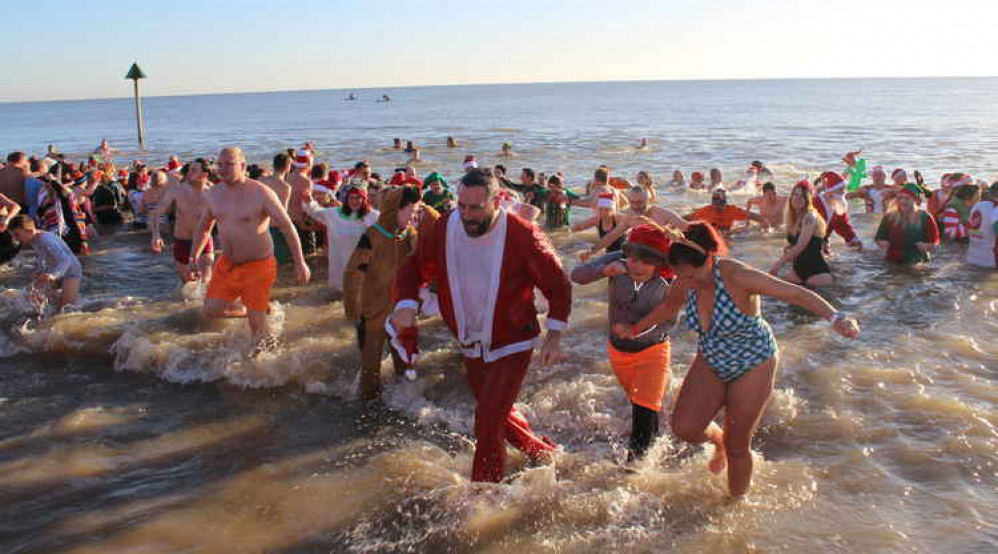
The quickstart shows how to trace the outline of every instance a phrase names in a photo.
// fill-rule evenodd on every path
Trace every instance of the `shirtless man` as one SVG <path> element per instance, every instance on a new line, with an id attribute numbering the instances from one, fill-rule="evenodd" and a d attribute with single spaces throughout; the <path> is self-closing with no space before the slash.
<path id="1" fill-rule="evenodd" d="M 305 198 L 311 198 L 312 188 L 312 182 L 310 178 L 310 172 L 313 161 L 312 152 L 302 149 L 297 152 L 294 161 L 294 170 L 287 174 L 286 181 L 291 189 L 290 197 L 294 197 L 295 201 L 289 201 L 285 203 L 287 212 L 296 229 L 301 247 L 306 254 L 313 254 L 317 247 L 316 228 L 314 223 L 310 220 L 301 207 L 301 200 Z"/>
<path id="2" fill-rule="evenodd" d="M 175 222 L 173 230 L 173 255 L 178 273 L 184 282 L 190 281 L 192 273 L 188 267 L 195 230 L 205 208 L 205 193 L 211 185 L 209 179 L 211 168 L 209 163 L 203 158 L 197 158 L 179 170 L 184 180 L 168 188 L 164 196 L 151 215 L 150 225 L 152 233 L 151 245 L 153 252 L 160 253 L 164 245 L 160 232 L 160 221 L 172 205 L 176 205 Z M 214 259 L 212 241 L 209 235 L 206 246 L 197 261 L 199 273 L 206 282 L 210 280 L 212 263 Z"/>
<path id="3" fill-rule="evenodd" d="M 671 210 L 650 204 L 648 190 L 639 186 L 631 189 L 628 194 L 630 210 L 611 232 L 602 237 L 591 249 L 583 253 L 580 257 L 585 261 L 603 249 L 613 244 L 633 227 L 650 220 L 660 225 L 670 225 L 684 232 L 688 226 L 688 222 Z"/>
<path id="4" fill-rule="evenodd" d="M 289 202 L 292 192 L 292 187 L 286 180 L 291 169 L 292 159 L 287 153 L 278 153 L 273 160 L 273 174 L 259 178 L 259 181 L 271 189 L 277 196 L 281 204 L 287 212 L 289 208 Z M 290 264 L 293 260 L 290 250 L 284 240 L 276 224 L 272 219 L 269 232 L 274 243 L 274 254 L 278 264 L 283 265 Z"/>
<path id="5" fill-rule="evenodd" d="M 270 334 L 266 318 L 269 307 L 270 293 L 276 278 L 276 262 L 273 256 L 273 244 L 267 229 L 271 218 L 277 223 L 290 247 L 295 260 L 295 271 L 299 283 L 303 285 L 310 280 L 310 270 L 305 262 L 298 236 L 290 218 L 274 192 L 264 185 L 246 177 L 246 160 L 240 148 L 230 147 L 221 151 L 216 167 L 222 183 L 208 190 L 204 195 L 206 208 L 202 213 L 194 236 L 194 244 L 188 264 L 196 273 L 196 261 L 207 244 L 212 229 L 217 220 L 223 252 L 215 264 L 204 302 L 204 312 L 207 317 L 216 318 L 247 317 L 254 344 L 254 354 L 275 347 L 276 340 Z M 233 303 L 240 298 L 243 304 Z"/>
<path id="6" fill-rule="evenodd" d="M 155 212 L 161 220 L 159 224 L 167 220 L 165 212 L 157 211 L 159 205 L 162 201 L 170 187 L 168 185 L 169 180 L 166 172 L 162 170 L 157 170 L 151 173 L 149 183 L 149 188 L 143 193 L 139 202 L 139 213 L 146 215 L 147 219 L 151 217 Z"/>
<path id="7" fill-rule="evenodd" d="M 765 182 L 762 187 L 762 195 L 749 199 L 746 205 L 746 210 L 751 212 L 753 207 L 758 207 L 760 215 L 767 221 L 770 227 L 778 227 L 783 225 L 788 198 L 785 196 L 777 194 L 775 185 L 771 182 Z"/>

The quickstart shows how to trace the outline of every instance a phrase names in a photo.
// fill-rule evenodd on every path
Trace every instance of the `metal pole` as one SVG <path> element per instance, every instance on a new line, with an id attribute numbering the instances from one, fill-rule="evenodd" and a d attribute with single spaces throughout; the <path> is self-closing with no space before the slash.
<path id="1" fill-rule="evenodd" d="M 145 150 L 144 137 L 144 124 L 139 90 L 138 83 L 138 79 L 133 79 L 135 103 L 137 128 L 139 147 L 141 150 Z"/>

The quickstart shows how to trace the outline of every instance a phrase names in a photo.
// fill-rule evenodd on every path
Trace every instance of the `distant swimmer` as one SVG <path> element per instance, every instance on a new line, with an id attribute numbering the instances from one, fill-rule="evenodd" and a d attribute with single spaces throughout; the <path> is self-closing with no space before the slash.
<path id="1" fill-rule="evenodd" d="M 779 227 L 783 225 L 786 208 L 788 200 L 787 196 L 777 194 L 775 185 L 771 182 L 765 182 L 762 187 L 762 195 L 749 199 L 746 205 L 746 211 L 752 211 L 753 208 L 758 208 L 759 213 L 768 223 L 769 227 Z"/>
<path id="2" fill-rule="evenodd" d="M 110 161 L 114 154 L 118 153 L 118 150 L 111 147 L 108 142 L 106 138 L 101 140 L 100 144 L 95 148 L 94 153 L 95 154 L 101 157 L 101 161 Z"/>
<path id="3" fill-rule="evenodd" d="M 675 187 L 685 188 L 687 185 L 683 172 L 679 170 L 674 171 L 672 179 L 668 183 L 670 186 Z"/>
<path id="4" fill-rule="evenodd" d="M 410 157 L 407 163 L 414 164 L 422 161 L 420 148 L 414 147 L 410 152 Z"/>
<path id="5" fill-rule="evenodd" d="M 648 143 L 647 138 L 641 138 L 639 144 L 637 148 L 640 150 L 643 150 L 648 148 Z"/>
<path id="6" fill-rule="evenodd" d="M 706 188 L 705 178 L 702 172 L 698 171 L 691 172 L 691 179 L 689 185 L 690 189 L 695 190 L 702 190 Z"/>
<path id="7" fill-rule="evenodd" d="M 394 138 L 393 140 L 393 144 L 392 148 L 396 150 L 401 150 L 402 148 L 402 143 L 400 138 Z"/>
<path id="8" fill-rule="evenodd" d="M 711 168 L 709 172 L 710 183 L 709 187 L 712 191 L 717 188 L 724 186 L 724 182 L 722 173 L 720 169 L 716 168 Z"/>
<path id="9" fill-rule="evenodd" d="M 295 261 L 295 271 L 299 284 L 304 285 L 309 281 L 311 273 L 304 259 L 298 236 L 292 223 L 276 194 L 268 187 L 246 177 L 246 160 L 240 148 L 230 147 L 221 151 L 217 164 L 220 184 L 209 189 L 205 195 L 206 207 L 196 228 L 191 255 L 187 263 L 196 272 L 198 259 L 206 247 L 213 227 L 218 223 L 222 254 L 215 263 L 204 302 L 204 314 L 211 318 L 247 317 L 254 344 L 253 354 L 274 349 L 277 339 L 271 335 L 267 320 L 271 291 L 277 276 L 277 265 L 273 255 L 273 243 L 267 229 L 270 219 L 275 220 L 290 248 Z M 192 281 L 200 276 L 191 275 Z"/>
<path id="10" fill-rule="evenodd" d="M 195 230 L 205 208 L 205 193 L 210 187 L 211 165 L 203 158 L 198 158 L 183 167 L 181 171 L 183 180 L 175 185 L 168 188 L 154 210 L 149 221 L 152 234 L 151 245 L 153 252 L 160 253 L 164 245 L 160 232 L 160 221 L 170 210 L 171 206 L 176 205 L 172 251 L 177 271 L 183 281 L 190 281 L 191 273 L 188 267 Z M 214 258 L 214 247 L 210 235 L 206 245 L 197 261 L 200 276 L 206 281 L 210 280 L 211 268 Z"/>
<path id="11" fill-rule="evenodd" d="M 455 148 L 459 147 L 457 142 L 452 136 L 448 136 L 447 139 L 447 147 L 450 148 Z"/>
<path id="12" fill-rule="evenodd" d="M 510 142 L 505 142 L 502 144 L 500 156 L 505 157 L 515 157 L 516 153 L 513 150 L 512 146 Z"/>
<path id="13" fill-rule="evenodd" d="M 381 102 L 390 102 L 391 100 L 390 96 L 386 94 L 383 94 L 381 100 Z"/>
<path id="14" fill-rule="evenodd" d="M 59 297 L 58 306 L 60 310 L 77 302 L 82 279 L 82 268 L 80 262 L 63 239 L 58 234 L 38 230 L 34 221 L 27 215 L 22 214 L 16 216 L 8 223 L 7 228 L 13 237 L 22 245 L 31 247 L 36 257 L 36 265 L 32 285 L 32 294 L 46 298 L 57 293 Z"/>
<path id="15" fill-rule="evenodd" d="M 353 93 L 349 93 L 345 100 L 352 101 L 356 100 L 357 98 L 355 94 Z"/>
<path id="16" fill-rule="evenodd" d="M 411 154 L 416 147 L 415 146 L 413 142 L 414 141 L 409 140 L 407 142 L 406 140 L 406 145 L 404 151 L 405 153 L 409 153 Z"/>

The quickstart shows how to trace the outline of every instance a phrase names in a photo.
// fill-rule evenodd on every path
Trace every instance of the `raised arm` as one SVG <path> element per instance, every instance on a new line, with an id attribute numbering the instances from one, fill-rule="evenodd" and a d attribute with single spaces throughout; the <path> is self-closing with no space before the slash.
<path id="1" fill-rule="evenodd" d="M 584 230 L 588 229 L 597 225 L 599 220 L 599 215 L 594 215 L 572 226 L 572 232 L 580 232 Z"/>
<path id="2" fill-rule="evenodd" d="M 627 271 L 620 262 L 623 256 L 622 252 L 612 252 L 590 261 L 573 269 L 570 275 L 572 282 L 582 285 L 589 284 L 605 277 L 611 277 L 607 273 L 615 274 L 619 274 Z M 608 268 L 616 265 L 621 267 Z"/>
<path id="3" fill-rule="evenodd" d="M 773 276 L 740 262 L 734 262 L 737 264 L 729 269 L 729 275 L 733 282 L 738 283 L 746 292 L 776 299 L 806 309 L 823 318 L 832 321 L 835 325 L 835 329 L 841 334 L 850 338 L 855 338 L 859 333 L 859 327 L 855 320 L 843 316 L 830 304 L 819 295 L 806 288 L 788 282 Z"/>
<path id="4" fill-rule="evenodd" d="M 682 278 L 678 278 L 669 288 L 665 298 L 650 312 L 630 329 L 618 334 L 622 338 L 632 338 L 651 328 L 664 322 L 675 322 L 685 302 L 686 294 L 689 288 Z"/>

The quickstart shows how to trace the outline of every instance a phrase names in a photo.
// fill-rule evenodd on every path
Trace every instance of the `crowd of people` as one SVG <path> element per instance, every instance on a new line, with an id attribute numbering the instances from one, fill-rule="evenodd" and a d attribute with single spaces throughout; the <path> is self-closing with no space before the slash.
<path id="1" fill-rule="evenodd" d="M 787 195 L 779 194 L 771 170 L 754 161 L 737 184 L 726 188 L 720 171 L 693 172 L 688 185 L 680 171 L 659 191 L 648 172 L 639 173 L 634 184 L 601 165 L 586 184 L 573 191 L 562 171 L 545 174 L 523 167 L 515 183 L 504 165 L 484 169 L 471 154 L 451 180 L 436 170 L 422 179 L 411 163 L 384 179 L 363 160 L 341 170 L 319 161 L 313 144 L 275 154 L 269 169 L 249 164 L 240 148 L 224 148 L 216 159 L 171 157 L 160 167 L 136 160 L 121 168 L 113 161 L 116 151 L 104 141 L 87 160 L 71 161 L 51 147 L 43 158 L 12 152 L 0 169 L 0 263 L 13 259 L 23 247 L 33 249 L 37 263 L 30 294 L 51 299 L 61 309 L 76 305 L 84 273 L 78 258 L 86 255 L 99 234 L 120 225 L 149 230 L 151 251 L 162 252 L 167 232 L 179 279 L 206 283 L 203 312 L 206 317 L 246 318 L 253 340 L 252 356 L 279 347 L 266 322 L 279 265 L 291 266 L 301 286 L 311 279 L 306 257 L 323 252 L 328 259 L 328 287 L 356 327 L 361 359 L 360 396 L 378 399 L 382 386 L 381 366 L 387 344 L 397 372 L 412 377 L 419 357 L 419 319 L 439 315 L 455 338 L 475 401 L 473 481 L 502 481 L 507 440 L 535 463 L 550 463 L 557 446 L 550 438 L 537 434 L 514 405 L 537 345 L 544 365 L 558 361 L 572 306 L 572 287 L 605 280 L 608 288 L 607 351 L 612 369 L 633 407 L 628 460 L 641 460 L 659 432 L 659 418 L 671 373 L 670 339 L 681 316 L 698 337 L 696 354 L 671 411 L 670 428 L 677 439 L 716 446 L 709 467 L 716 473 L 727 469 L 730 494 L 739 496 L 748 490 L 753 470 L 749 444 L 772 392 L 778 360 L 777 340 L 760 312 L 760 297 L 770 297 L 802 307 L 829 321 L 836 332 L 852 339 L 860 334 L 858 322 L 832 306 L 813 290 L 835 282 L 828 258 L 834 233 L 853 249 L 865 248 L 849 220 L 848 199 L 861 199 L 869 213 L 883 214 L 873 241 L 891 264 L 925 263 L 940 242 L 966 244 L 966 263 L 993 268 L 998 267 L 998 182 L 988 185 L 963 172 L 943 175 L 938 187 L 930 188 L 918 171 L 910 181 L 904 169 L 867 168 L 860 151 L 845 154 L 843 168 L 794 183 Z M 729 255 L 725 236 L 753 224 L 785 232 L 787 244 L 771 268 L 763 272 Z M 547 235 L 596 227 L 598 238 L 571 273 L 566 272 Z M 711 203 L 684 215 L 658 204 L 669 186 L 710 192 Z M 755 192 L 744 208 L 729 202 L 731 188 Z M 543 339 L 534 290 L 548 300 Z M 588 218 L 571 217 L 572 209 L 588 211 Z M 723 407 L 723 425 L 714 422 Z M 515 156 L 507 143 L 502 154 Z"/>

